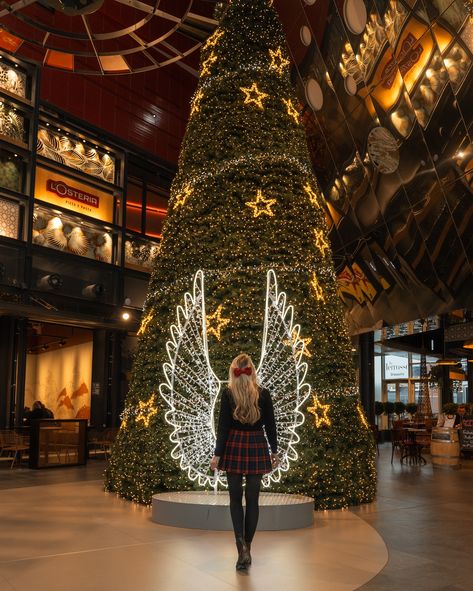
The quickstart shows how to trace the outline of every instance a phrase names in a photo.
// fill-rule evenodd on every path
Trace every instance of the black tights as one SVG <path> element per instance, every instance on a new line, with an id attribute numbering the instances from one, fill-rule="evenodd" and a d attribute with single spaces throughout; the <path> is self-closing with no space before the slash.
<path id="1" fill-rule="evenodd" d="M 237 539 L 239 537 L 244 538 L 247 543 L 251 543 L 255 533 L 259 516 L 259 495 L 262 475 L 245 475 L 246 482 L 245 491 L 246 511 L 244 515 L 242 503 L 243 489 L 243 474 L 227 473 L 227 479 L 229 488 L 230 500 L 230 510 L 235 536 Z"/>

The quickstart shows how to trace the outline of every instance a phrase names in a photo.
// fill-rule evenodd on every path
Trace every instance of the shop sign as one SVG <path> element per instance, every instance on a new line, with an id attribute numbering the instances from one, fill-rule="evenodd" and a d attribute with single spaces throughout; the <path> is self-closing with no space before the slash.
<path id="1" fill-rule="evenodd" d="M 384 357 L 385 369 L 385 379 L 396 379 L 407 378 L 409 377 L 408 370 L 408 359 L 406 358 L 392 355 L 388 355 Z"/>
<path id="2" fill-rule="evenodd" d="M 100 220 L 108 222 L 113 222 L 113 195 L 92 187 L 86 184 L 39 167 L 36 169 L 35 192 L 35 198 L 42 200 L 51 204 L 60 206 L 76 212 L 81 213 Z"/>

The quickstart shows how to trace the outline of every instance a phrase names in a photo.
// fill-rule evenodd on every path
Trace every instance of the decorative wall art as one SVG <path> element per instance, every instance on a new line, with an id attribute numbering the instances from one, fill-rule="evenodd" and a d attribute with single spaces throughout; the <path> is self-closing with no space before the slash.
<path id="1" fill-rule="evenodd" d="M 22 164 L 20 159 L 15 157 L 10 153 L 6 151 L 0 150 L 0 187 L 15 191 L 20 192 L 22 187 Z"/>
<path id="2" fill-rule="evenodd" d="M 78 255 L 108 263 L 112 263 L 113 247 L 113 238 L 111 233 L 78 221 L 72 217 L 65 215 L 60 215 L 40 206 L 35 206 L 33 226 L 33 244 L 70 252 Z"/>
<path id="3" fill-rule="evenodd" d="M 37 153 L 42 156 L 106 181 L 110 183 L 115 183 L 115 158 L 111 155 L 102 151 L 97 148 L 87 144 L 79 139 L 66 135 L 62 132 L 55 132 L 45 127 L 40 127 L 38 131 Z"/>
<path id="4" fill-rule="evenodd" d="M 27 355 L 25 394 L 25 405 L 31 408 L 35 400 L 40 400 L 53 412 L 56 419 L 90 418 L 90 407 L 92 367 L 92 356 L 93 346 L 92 341 L 51 351 Z"/>
<path id="5" fill-rule="evenodd" d="M 0 88 L 10 93 L 18 96 L 24 98 L 26 97 L 26 85 L 27 79 L 26 75 L 22 72 L 5 64 L 0 63 Z"/>
<path id="6" fill-rule="evenodd" d="M 152 269 L 155 256 L 159 253 L 159 244 L 149 241 L 141 240 L 128 237 L 125 242 L 125 265 L 129 268 L 135 268 L 139 270 L 147 270 Z"/>
<path id="7" fill-rule="evenodd" d="M 10 238 L 17 239 L 19 231 L 19 217 L 20 209 L 18 204 L 4 199 L 0 199 L 0 236 L 4 236 Z"/>
<path id="8" fill-rule="evenodd" d="M 25 119 L 18 113 L 16 108 L 3 101 L 0 101 L 0 134 L 17 142 L 24 144 L 25 142 Z"/>

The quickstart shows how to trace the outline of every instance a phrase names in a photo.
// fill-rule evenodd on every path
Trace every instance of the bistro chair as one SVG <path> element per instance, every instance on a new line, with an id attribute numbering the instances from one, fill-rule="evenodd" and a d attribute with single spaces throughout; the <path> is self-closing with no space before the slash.
<path id="1" fill-rule="evenodd" d="M 405 436 L 404 430 L 401 428 L 392 428 L 391 431 L 392 454 L 391 457 L 391 465 L 393 461 L 395 449 L 399 451 L 402 458 L 403 450 L 403 444 Z"/>
<path id="2" fill-rule="evenodd" d="M 375 442 L 377 450 L 377 454 L 379 457 L 379 429 L 377 425 L 375 424 L 371 424 L 370 426 Z"/>
<path id="3" fill-rule="evenodd" d="M 12 469 L 16 462 L 20 463 L 21 459 L 22 453 L 29 450 L 29 438 L 25 436 L 17 434 L 14 430 L 4 430 L 0 432 L 0 459 L 4 459 L 11 462 L 10 468 Z"/>

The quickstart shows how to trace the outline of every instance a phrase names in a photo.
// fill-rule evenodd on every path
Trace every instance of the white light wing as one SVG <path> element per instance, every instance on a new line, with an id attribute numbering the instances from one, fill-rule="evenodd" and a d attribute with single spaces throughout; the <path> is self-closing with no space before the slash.
<path id="1" fill-rule="evenodd" d="M 215 448 L 214 409 L 221 383 L 211 368 L 208 353 L 204 292 L 204 276 L 202 271 L 198 271 L 194 279 L 193 294 L 186 293 L 184 297 L 184 305 L 177 308 L 177 323 L 171 326 L 171 340 L 167 342 L 168 362 L 163 365 L 166 381 L 160 385 L 159 391 L 169 408 L 165 415 L 165 419 L 174 429 L 170 437 L 171 441 L 176 444 L 172 451 L 172 457 L 180 461 L 181 468 L 187 471 L 189 478 L 203 486 L 207 484 L 215 485 L 215 479 L 209 472 L 209 464 Z"/>
<path id="2" fill-rule="evenodd" d="M 288 470 L 291 461 L 295 461 L 298 457 L 295 447 L 299 440 L 296 430 L 305 420 L 300 408 L 310 395 L 310 386 L 305 381 L 307 366 L 302 360 L 304 349 L 304 341 L 299 337 L 300 327 L 293 324 L 293 307 L 286 304 L 286 293 L 278 291 L 277 279 L 274 271 L 270 270 L 267 275 L 266 309 L 261 359 L 257 372 L 261 386 L 269 390 L 273 400 L 281 465 L 263 478 L 263 486 L 269 486 L 271 482 L 279 482 L 282 473 Z"/>

